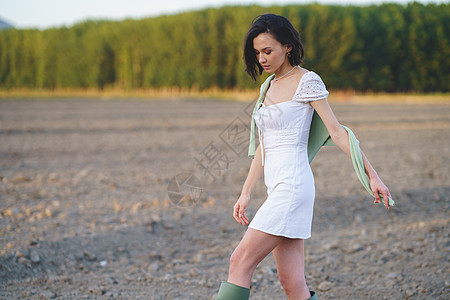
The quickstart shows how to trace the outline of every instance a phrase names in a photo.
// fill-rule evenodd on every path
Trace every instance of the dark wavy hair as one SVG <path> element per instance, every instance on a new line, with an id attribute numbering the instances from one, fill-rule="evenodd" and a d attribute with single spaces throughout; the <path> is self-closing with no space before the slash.
<path id="1" fill-rule="evenodd" d="M 260 33 L 269 33 L 273 35 L 277 41 L 284 45 L 288 45 L 292 46 L 291 54 L 289 58 L 289 61 L 292 66 L 301 64 L 303 62 L 304 54 L 304 50 L 298 31 L 293 26 L 288 19 L 282 16 L 273 14 L 265 14 L 257 16 L 252 22 L 252 25 L 245 37 L 244 42 L 244 58 L 246 66 L 245 70 L 255 82 L 257 77 L 257 76 L 262 74 L 263 70 L 262 66 L 259 63 L 254 48 L 253 41 Z"/>

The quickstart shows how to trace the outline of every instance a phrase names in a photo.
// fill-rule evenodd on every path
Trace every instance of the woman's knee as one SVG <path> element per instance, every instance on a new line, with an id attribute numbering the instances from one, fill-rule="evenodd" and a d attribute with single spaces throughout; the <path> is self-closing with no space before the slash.
<path id="1" fill-rule="evenodd" d="M 233 272 L 239 271 L 246 272 L 252 270 L 254 264 L 251 257 L 248 252 L 244 247 L 240 247 L 238 246 L 234 251 L 231 256 L 230 259 L 230 271 Z"/>
<path id="2" fill-rule="evenodd" d="M 232 273 L 236 272 L 241 273 L 252 273 L 256 267 L 277 245 L 280 241 L 281 237 L 274 236 L 249 228 L 243 238 L 230 257 L 230 272 Z"/>

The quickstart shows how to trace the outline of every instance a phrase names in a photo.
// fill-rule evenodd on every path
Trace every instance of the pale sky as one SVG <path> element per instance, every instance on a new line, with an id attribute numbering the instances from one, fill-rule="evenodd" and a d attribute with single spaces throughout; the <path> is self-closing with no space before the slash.
<path id="1" fill-rule="evenodd" d="M 236 0 L 125 0 L 118 1 L 112 0 L 0 0 L 0 18 L 17 28 L 38 28 L 43 29 L 56 26 L 70 25 L 88 19 L 103 19 L 120 20 L 128 18 L 141 18 L 166 14 L 171 14 L 189 10 L 195 10 L 207 7 L 220 7 L 226 5 L 236 5 L 257 4 L 265 6 L 273 4 L 279 5 L 290 4 L 304 4 L 313 2 L 325 4 L 358 5 L 380 4 L 385 2 L 405 4 L 413 1 L 410 0 L 318 0 L 314 1 L 310 0 Z M 419 0 L 416 2 L 425 3 L 446 3 L 446 1 L 438 0 Z"/>

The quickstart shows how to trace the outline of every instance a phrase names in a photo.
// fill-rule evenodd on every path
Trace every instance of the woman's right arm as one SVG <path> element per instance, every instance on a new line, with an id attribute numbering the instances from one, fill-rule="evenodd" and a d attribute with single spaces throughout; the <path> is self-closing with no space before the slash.
<path id="1" fill-rule="evenodd" d="M 264 173 L 264 167 L 261 162 L 262 157 L 260 148 L 261 146 L 260 144 L 255 151 L 255 155 L 252 161 L 249 172 L 243 186 L 240 197 L 234 206 L 233 211 L 233 215 L 236 221 L 241 224 L 245 225 L 249 223 L 248 219 L 245 215 L 245 210 L 250 200 L 250 196 L 252 191 Z"/>
<path id="2" fill-rule="evenodd" d="M 250 196 L 251 193 L 254 188 L 259 180 L 262 176 L 264 172 L 264 168 L 261 163 L 262 157 L 260 148 L 261 146 L 260 144 L 255 151 L 255 155 L 250 167 L 248 175 L 244 183 L 241 194 L 242 195 Z"/>

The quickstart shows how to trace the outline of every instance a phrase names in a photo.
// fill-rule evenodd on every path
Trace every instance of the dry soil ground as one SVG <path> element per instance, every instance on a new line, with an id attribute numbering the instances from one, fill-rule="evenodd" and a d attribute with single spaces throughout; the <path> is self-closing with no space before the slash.
<path id="1" fill-rule="evenodd" d="M 231 209 L 239 194 L 251 161 L 246 155 L 248 141 L 249 103 L 205 100 L 106 100 L 84 99 L 36 100 L 0 100 L 0 299 L 211 299 L 227 275 L 229 256 L 246 230 L 231 217 Z M 316 197 L 312 238 L 305 241 L 306 276 L 309 287 L 317 291 L 320 299 L 448 299 L 450 295 L 449 263 L 450 145 L 450 104 L 336 104 L 332 106 L 339 120 L 355 132 L 365 153 L 392 193 L 397 206 L 387 211 L 379 204 L 374 204 L 357 179 L 349 159 L 335 147 L 323 148 L 312 164 L 316 185 Z M 252 280 L 251 299 L 286 299 L 278 279 L 274 260 L 270 254 L 258 267 Z M 254 191 L 248 213 L 252 217 L 265 198 L 266 190 L 262 179 Z"/>

